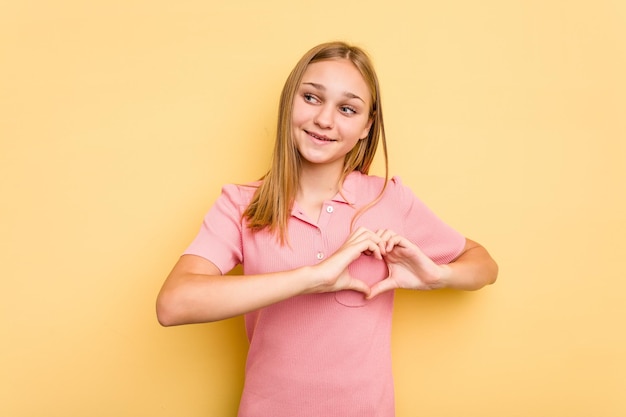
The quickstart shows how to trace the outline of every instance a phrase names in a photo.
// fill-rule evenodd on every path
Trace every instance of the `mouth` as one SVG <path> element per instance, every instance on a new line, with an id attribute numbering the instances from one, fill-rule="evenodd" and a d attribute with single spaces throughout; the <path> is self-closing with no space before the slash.
<path id="1" fill-rule="evenodd" d="M 334 139 L 329 138 L 323 135 L 321 135 L 308 131 L 305 130 L 306 133 L 310 136 L 317 140 L 327 142 L 336 142 L 336 140 Z"/>

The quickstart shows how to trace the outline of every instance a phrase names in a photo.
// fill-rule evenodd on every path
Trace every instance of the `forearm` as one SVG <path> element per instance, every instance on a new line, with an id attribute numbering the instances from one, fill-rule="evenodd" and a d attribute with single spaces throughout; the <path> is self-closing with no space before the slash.
<path id="1" fill-rule="evenodd" d="M 442 278 L 442 287 L 463 290 L 477 290 L 496 281 L 498 271 L 498 267 L 496 263 L 484 247 L 475 242 L 468 240 L 468 245 L 459 257 L 454 261 L 444 266 L 445 273 Z"/>
<path id="2" fill-rule="evenodd" d="M 160 323 L 165 326 L 217 321 L 241 315 L 295 296 L 309 292 L 314 285 L 311 269 L 307 267 L 303 267 L 290 271 L 258 275 L 208 275 L 184 273 L 168 279 L 157 299 L 157 315 Z"/>

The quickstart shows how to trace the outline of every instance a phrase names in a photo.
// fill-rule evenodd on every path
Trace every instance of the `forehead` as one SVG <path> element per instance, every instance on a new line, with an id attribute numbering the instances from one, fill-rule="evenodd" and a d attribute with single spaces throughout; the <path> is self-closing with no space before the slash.
<path id="1" fill-rule="evenodd" d="M 357 95 L 365 100 L 371 96 L 371 92 L 363 76 L 354 64 L 350 61 L 346 59 L 333 59 L 329 60 L 320 61 L 309 64 L 302 78 L 302 84 L 309 83 L 313 83 L 321 85 L 327 90 L 342 93 L 349 93 Z"/>

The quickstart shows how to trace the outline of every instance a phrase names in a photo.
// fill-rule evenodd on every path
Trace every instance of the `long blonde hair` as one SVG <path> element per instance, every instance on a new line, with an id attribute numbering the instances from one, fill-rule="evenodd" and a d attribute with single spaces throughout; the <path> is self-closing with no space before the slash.
<path id="1" fill-rule="evenodd" d="M 263 177 L 260 185 L 243 215 L 247 220 L 249 229 L 256 231 L 266 228 L 277 235 L 281 244 L 286 243 L 287 226 L 291 211 L 299 185 L 301 157 L 292 138 L 292 115 L 294 99 L 302 80 L 304 73 L 309 65 L 316 62 L 335 59 L 346 59 L 353 63 L 360 72 L 369 88 L 371 99 L 370 115 L 372 122 L 367 138 L 360 141 L 345 157 L 344 167 L 339 183 L 342 184 L 346 176 L 355 170 L 367 174 L 374 158 L 379 140 L 382 139 L 385 167 L 385 178 L 388 179 L 388 160 L 379 84 L 372 62 L 364 50 L 343 42 L 331 42 L 318 45 L 307 52 L 298 62 L 286 80 L 280 99 L 276 138 L 271 167 Z M 378 201 L 384 191 L 384 186 L 378 197 L 356 213 L 354 220 L 358 215 Z"/>

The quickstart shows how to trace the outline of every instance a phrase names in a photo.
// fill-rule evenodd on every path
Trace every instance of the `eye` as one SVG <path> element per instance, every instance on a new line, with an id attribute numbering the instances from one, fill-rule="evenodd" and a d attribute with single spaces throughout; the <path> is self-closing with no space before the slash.
<path id="1" fill-rule="evenodd" d="M 345 114 L 348 115 L 352 115 L 357 113 L 356 109 L 350 106 L 340 106 L 340 111 Z"/>
<path id="2" fill-rule="evenodd" d="M 310 93 L 304 93 L 303 95 L 304 101 L 315 104 L 320 102 L 319 99 L 312 94 Z"/>

